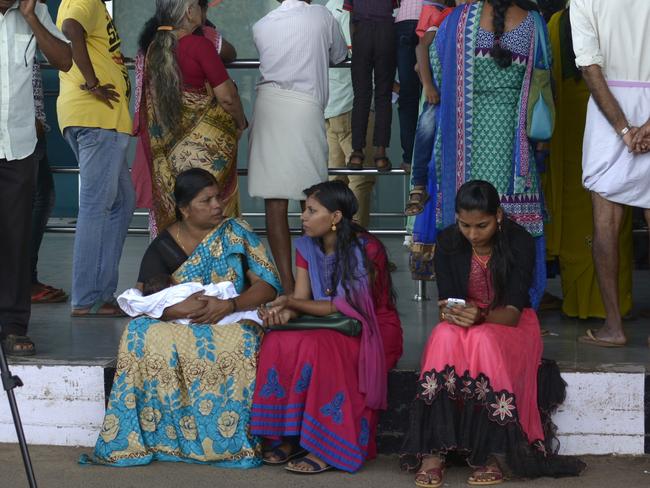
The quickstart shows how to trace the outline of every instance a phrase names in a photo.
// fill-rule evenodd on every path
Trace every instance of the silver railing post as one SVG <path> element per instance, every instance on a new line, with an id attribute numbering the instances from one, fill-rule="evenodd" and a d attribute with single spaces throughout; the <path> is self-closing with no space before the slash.
<path id="1" fill-rule="evenodd" d="M 427 294 L 427 282 L 422 280 L 417 280 L 417 289 L 415 294 L 412 299 L 413 301 L 418 302 L 423 302 L 430 301 L 430 297 Z"/>

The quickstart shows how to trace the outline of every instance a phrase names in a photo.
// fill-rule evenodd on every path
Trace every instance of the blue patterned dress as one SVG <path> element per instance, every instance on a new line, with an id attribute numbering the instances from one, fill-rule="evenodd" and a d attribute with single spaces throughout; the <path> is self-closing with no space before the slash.
<path id="1" fill-rule="evenodd" d="M 254 468 L 260 464 L 261 445 L 258 438 L 249 433 L 250 408 L 255 385 L 258 350 L 263 330 L 251 321 L 222 325 L 203 324 L 181 325 L 147 317 L 140 317 L 131 321 L 123 334 L 119 348 L 116 373 L 103 425 L 92 456 L 83 456 L 80 461 L 120 466 L 146 465 L 154 460 L 217 464 L 224 467 Z M 276 271 L 261 241 L 243 221 L 228 218 L 204 239 L 172 277 L 178 283 L 196 281 L 205 284 L 232 280 L 239 294 L 245 289 L 245 270 L 249 270 L 280 292 L 280 286 Z"/>

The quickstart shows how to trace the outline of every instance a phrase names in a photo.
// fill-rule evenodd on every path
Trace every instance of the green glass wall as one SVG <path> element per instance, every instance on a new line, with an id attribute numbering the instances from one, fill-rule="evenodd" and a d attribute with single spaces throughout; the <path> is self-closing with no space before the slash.
<path id="1" fill-rule="evenodd" d="M 239 59 L 257 59 L 257 53 L 253 43 L 251 29 L 254 23 L 279 4 L 274 0 L 224 0 L 220 5 L 209 10 L 209 18 L 228 41 L 236 47 Z M 155 0 L 116 0 L 112 2 L 114 20 L 122 40 L 122 50 L 125 56 L 133 58 L 137 51 L 137 39 L 143 23 L 154 13 Z M 74 157 L 61 137 L 55 122 L 55 100 L 58 84 L 57 72 L 49 71 L 45 73 L 46 82 L 48 114 L 54 128 L 48 138 L 50 163 L 55 166 L 77 166 Z M 373 195 L 373 212 L 400 212 L 403 208 L 407 182 L 404 176 L 380 176 Z M 77 207 L 77 178 L 69 175 L 56 175 L 57 197 L 56 216 L 75 216 Z M 257 70 L 230 69 L 230 75 L 237 83 L 247 116 L 251 117 L 256 84 L 258 76 Z M 245 177 L 240 177 L 240 188 L 244 212 L 263 212 L 263 201 L 249 198 L 247 194 L 247 182 Z M 396 168 L 401 159 L 397 113 L 395 109 L 393 120 L 393 133 L 390 156 Z M 400 218 L 372 218 L 371 228 L 403 229 L 404 220 Z M 238 165 L 245 169 L 247 161 L 247 138 L 245 134 L 240 143 Z M 54 18 L 60 1 L 50 0 L 48 4 Z M 249 219 L 255 227 L 263 224 L 262 219 Z M 325 4 L 326 0 L 315 0 L 314 3 Z"/>

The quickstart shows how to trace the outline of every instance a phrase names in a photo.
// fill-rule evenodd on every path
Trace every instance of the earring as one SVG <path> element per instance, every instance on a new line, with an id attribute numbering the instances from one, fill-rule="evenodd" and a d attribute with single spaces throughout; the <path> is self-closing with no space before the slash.
<path id="1" fill-rule="evenodd" d="M 337 228 L 336 224 L 334 223 L 332 223 L 331 230 L 334 232 L 336 232 Z"/>
<path id="2" fill-rule="evenodd" d="M 502 230 L 501 221 L 498 221 L 498 231 L 501 231 Z"/>

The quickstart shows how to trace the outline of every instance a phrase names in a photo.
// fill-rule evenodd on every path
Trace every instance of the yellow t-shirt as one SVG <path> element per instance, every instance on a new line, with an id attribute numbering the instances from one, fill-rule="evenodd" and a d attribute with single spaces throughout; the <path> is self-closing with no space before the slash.
<path id="1" fill-rule="evenodd" d="M 112 102 L 113 109 L 87 91 L 79 88 L 86 81 L 75 63 L 69 72 L 60 72 L 60 92 L 57 102 L 57 110 L 59 125 L 62 131 L 67 127 L 75 126 L 107 129 L 130 134 L 132 130 L 132 120 L 129 111 L 129 100 L 132 93 L 128 73 L 120 48 L 121 41 L 104 3 L 100 0 L 63 0 L 59 8 L 56 24 L 60 30 L 65 19 L 75 19 L 86 31 L 86 46 L 97 78 L 101 84 L 113 84 L 119 95 L 119 102 Z"/>

